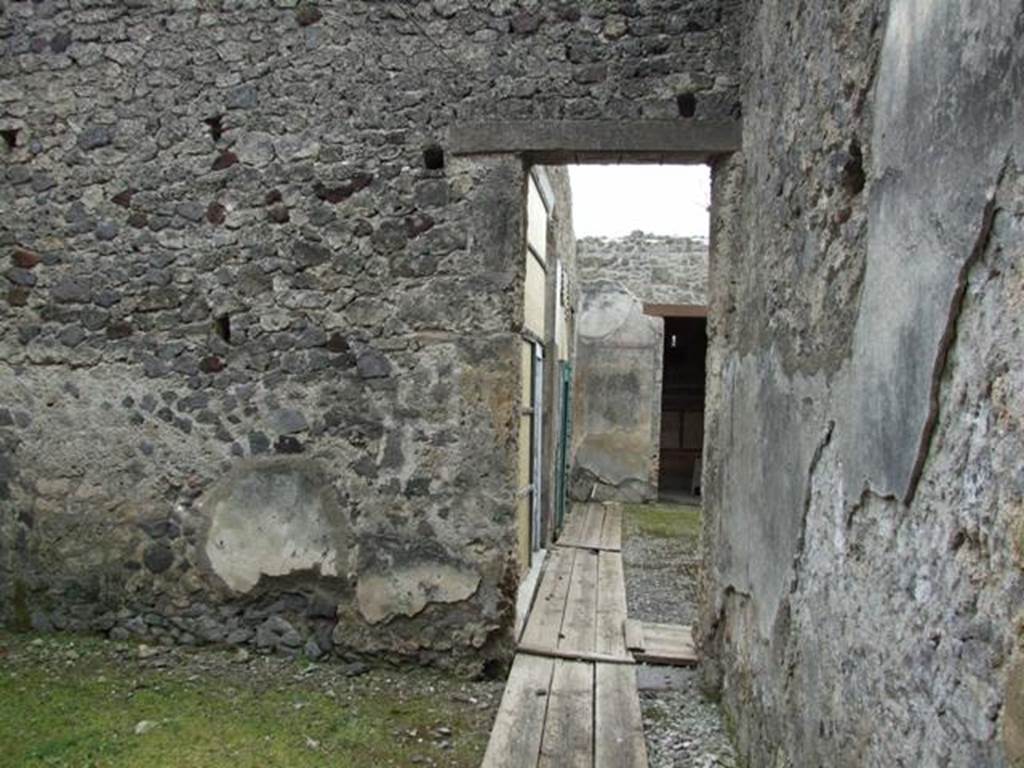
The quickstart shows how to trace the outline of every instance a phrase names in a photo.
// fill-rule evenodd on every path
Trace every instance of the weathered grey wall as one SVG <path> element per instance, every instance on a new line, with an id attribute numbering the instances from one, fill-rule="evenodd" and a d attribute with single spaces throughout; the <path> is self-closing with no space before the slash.
<path id="1" fill-rule="evenodd" d="M 524 169 L 518 158 L 447 159 L 430 150 L 456 122 L 491 119 L 675 119 L 680 93 L 696 93 L 696 118 L 728 117 L 737 103 L 733 0 L 542 4 L 535 2 L 323 3 L 169 0 L 150 2 L 7 2 L 0 20 L 0 126 L 4 184 L 0 184 L 0 248 L 8 262 L 0 339 L 0 612 L 9 624 L 99 630 L 179 642 L 231 641 L 294 650 L 312 637 L 322 649 L 414 655 L 429 659 L 500 655 L 509 648 L 514 588 L 513 542 Z"/>
<path id="2" fill-rule="evenodd" d="M 1019 632 L 1024 608 L 1024 473 L 1024 367 L 1020 366 L 1024 292 L 1024 113 L 1024 8 L 1009 0 L 982 3 L 864 0 L 832 6 L 773 1 L 750 4 L 744 78 L 744 155 L 717 168 L 712 269 L 706 491 L 708 568 L 702 632 L 710 682 L 720 684 L 750 766 L 1016 766 L 1024 764 L 1024 653 Z"/>
<path id="3" fill-rule="evenodd" d="M 585 238 L 578 241 L 577 260 L 581 291 L 581 304 L 574 369 L 573 455 L 570 491 L 574 499 L 645 501 L 657 498 L 664 320 L 644 314 L 644 304 L 705 305 L 706 299 L 708 245 L 695 239 L 646 235 L 638 232 L 621 239 Z"/>

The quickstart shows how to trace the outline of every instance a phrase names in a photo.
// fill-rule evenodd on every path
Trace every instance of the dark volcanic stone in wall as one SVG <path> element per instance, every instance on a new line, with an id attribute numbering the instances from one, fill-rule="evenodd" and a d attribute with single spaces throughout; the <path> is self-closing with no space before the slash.
<path id="1" fill-rule="evenodd" d="M 352 622 L 370 625 L 352 601 L 360 586 L 399 601 L 403 582 L 362 581 L 357 555 L 384 537 L 402 542 L 427 538 L 450 581 L 433 589 L 450 598 L 411 613 L 366 596 L 367 610 L 394 630 L 362 633 L 357 625 L 339 636 L 361 649 L 441 660 L 507 651 L 515 450 L 512 422 L 516 399 L 521 162 L 454 159 L 444 153 L 446 130 L 457 121 L 500 119 L 675 118 L 678 92 L 697 94 L 696 119 L 724 116 L 736 97 L 736 0 L 703 3 L 644 0 L 617 14 L 603 4 L 347 3 L 82 3 L 9 3 L 1 22 L 6 55 L 0 58 L 0 130 L 18 134 L 3 146 L 0 249 L 17 269 L 0 310 L 0 400 L 31 423 L 0 426 L 0 441 L 10 465 L 0 517 L 0 606 L 8 612 L 13 584 L 21 583 L 27 604 L 54 627 L 99 628 L 114 634 L 189 642 L 254 642 L 261 623 L 278 611 L 300 632 L 323 639 L 332 635 L 274 597 L 326 586 Z M 243 462 L 275 455 L 321 463 L 351 531 L 334 577 L 315 564 L 289 576 L 264 579 L 249 593 L 226 587 L 204 555 L 209 490 Z M 182 536 L 155 542 L 136 521 L 171 515 Z M 271 626 L 260 635 L 268 646 L 292 648 L 290 633 Z M 286 522 L 270 517 L 267 529 L 287 538 Z M 76 581 L 96 586 L 81 593 L 65 588 Z"/>
<path id="2" fill-rule="evenodd" d="M 144 565 L 154 574 L 159 574 L 167 571 L 173 565 L 174 559 L 173 552 L 167 545 L 161 544 L 155 544 L 146 548 L 143 558 Z"/>

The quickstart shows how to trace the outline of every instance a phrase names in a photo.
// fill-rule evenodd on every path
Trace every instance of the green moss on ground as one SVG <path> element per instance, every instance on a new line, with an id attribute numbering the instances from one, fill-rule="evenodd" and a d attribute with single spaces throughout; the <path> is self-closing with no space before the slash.
<path id="1" fill-rule="evenodd" d="M 77 638 L 37 638 L 0 634 L 0 766 L 133 766 L 191 768 L 262 766 L 344 766 L 351 768 L 416 765 L 477 766 L 482 758 L 492 715 L 470 699 L 460 703 L 457 683 L 435 673 L 412 671 L 407 682 L 401 673 L 375 672 L 353 680 L 333 672 L 332 687 L 317 679 L 318 669 L 301 662 L 276 661 L 277 671 L 270 681 L 260 675 L 260 659 L 232 666 L 228 653 L 216 652 L 223 661 L 211 665 L 189 661 L 182 670 L 153 669 L 140 666 L 130 645 L 122 648 L 123 661 L 109 653 L 109 642 Z M 142 720 L 150 724 L 135 733 Z M 412 692 L 402 693 L 409 681 Z"/>
<path id="2" fill-rule="evenodd" d="M 626 517 L 641 535 L 659 538 L 683 538 L 698 541 L 701 535 L 702 515 L 700 506 L 676 504 L 628 504 L 623 506 Z"/>

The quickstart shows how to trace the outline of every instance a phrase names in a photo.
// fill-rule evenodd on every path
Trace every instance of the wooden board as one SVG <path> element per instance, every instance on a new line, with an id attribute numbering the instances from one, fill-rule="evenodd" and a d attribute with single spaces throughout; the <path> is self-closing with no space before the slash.
<path id="1" fill-rule="evenodd" d="M 594 755 L 594 768 L 647 768 L 647 757 L 634 667 L 619 665 L 595 664 Z"/>
<path id="2" fill-rule="evenodd" d="M 542 768 L 591 768 L 593 764 L 593 717 L 594 665 L 588 663 L 559 660 L 554 662 L 554 670 L 538 765 Z"/>
<path id="3" fill-rule="evenodd" d="M 624 626 L 627 611 L 622 557 L 619 553 L 602 552 L 598 554 L 598 592 L 596 624 L 595 650 L 599 653 L 621 656 L 628 655 L 625 641 Z"/>
<path id="4" fill-rule="evenodd" d="M 524 655 L 520 655 L 515 658 L 505 689 L 481 768 L 534 768 L 537 764 L 548 706 L 549 696 L 555 661 L 551 659 Z"/>
<path id="5" fill-rule="evenodd" d="M 598 586 L 598 556 L 596 552 L 585 550 L 576 550 L 571 580 L 561 630 L 558 636 L 557 649 L 589 653 L 595 651 Z"/>
<path id="6" fill-rule="evenodd" d="M 570 549 L 553 549 L 548 556 L 534 602 L 529 614 L 521 639 L 522 643 L 535 646 L 546 645 L 557 647 L 557 639 L 561 629 L 572 573 L 576 550 Z"/>
<path id="7" fill-rule="evenodd" d="M 573 506 L 567 516 L 564 526 L 559 534 L 557 542 L 560 546 L 571 546 L 570 542 L 577 542 L 582 541 L 583 528 L 586 516 L 585 511 L 586 507 L 578 506 Z"/>
<path id="8" fill-rule="evenodd" d="M 589 548 L 596 548 L 600 547 L 605 515 L 605 509 L 603 505 L 587 505 L 581 540 L 582 545 Z"/>
<path id="9" fill-rule="evenodd" d="M 601 660 L 629 663 L 634 660 L 627 650 L 623 628 L 626 617 L 625 586 L 621 554 L 612 552 L 570 548 L 554 550 L 542 576 L 537 596 L 520 640 L 520 647 L 524 652 L 570 659 Z"/>
<path id="10" fill-rule="evenodd" d="M 646 768 L 647 760 L 634 667 L 611 664 L 544 659 L 522 655 L 515 659 L 482 765 L 488 768 Z"/>
<path id="11" fill-rule="evenodd" d="M 574 547 L 588 549 L 612 551 L 621 551 L 621 533 L 622 519 L 621 506 L 613 503 L 588 503 L 575 505 L 571 511 L 565 526 L 557 541 L 558 547 Z"/>
<path id="12" fill-rule="evenodd" d="M 622 533 L 622 511 L 620 506 L 616 505 L 606 505 L 605 509 L 601 535 L 601 549 L 613 551 L 621 551 Z"/>
<path id="13" fill-rule="evenodd" d="M 699 660 L 690 626 L 644 622 L 629 620 L 624 624 L 626 647 L 638 662 L 680 666 L 696 665 Z"/>
<path id="14" fill-rule="evenodd" d="M 643 629 L 643 623 L 638 620 L 632 619 L 627 619 L 624 623 L 624 631 L 626 648 L 630 651 L 643 651 L 645 647 Z"/>

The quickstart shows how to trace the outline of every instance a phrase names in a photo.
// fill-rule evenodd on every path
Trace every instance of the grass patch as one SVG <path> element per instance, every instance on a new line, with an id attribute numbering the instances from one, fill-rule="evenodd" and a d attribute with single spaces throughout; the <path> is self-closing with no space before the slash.
<path id="1" fill-rule="evenodd" d="M 700 506 L 673 504 L 628 504 L 623 506 L 626 515 L 640 534 L 656 538 L 687 539 L 697 542 L 701 536 L 702 514 Z"/>
<path id="2" fill-rule="evenodd" d="M 660 701 L 656 699 L 652 700 L 646 699 L 641 693 L 641 703 L 645 720 L 649 721 L 654 724 L 659 724 L 669 720 L 669 716 L 663 707 Z"/>
<path id="3" fill-rule="evenodd" d="M 78 638 L 36 639 L 0 634 L 0 766 L 133 766 L 191 768 L 262 766 L 402 766 L 415 765 L 478 766 L 486 744 L 491 715 L 473 701 L 458 702 L 458 683 L 431 672 L 389 673 L 377 671 L 356 679 L 344 678 L 326 664 L 316 668 L 301 662 L 255 658 L 248 664 L 234 664 L 227 653 L 206 651 L 193 657 L 220 658 L 214 662 L 186 660 L 183 668 L 157 669 L 141 667 L 131 646 L 122 647 L 122 661 L 111 655 L 107 644 Z M 268 679 L 260 670 L 272 662 L 275 671 Z M 136 732 L 142 720 L 149 724 Z"/>

